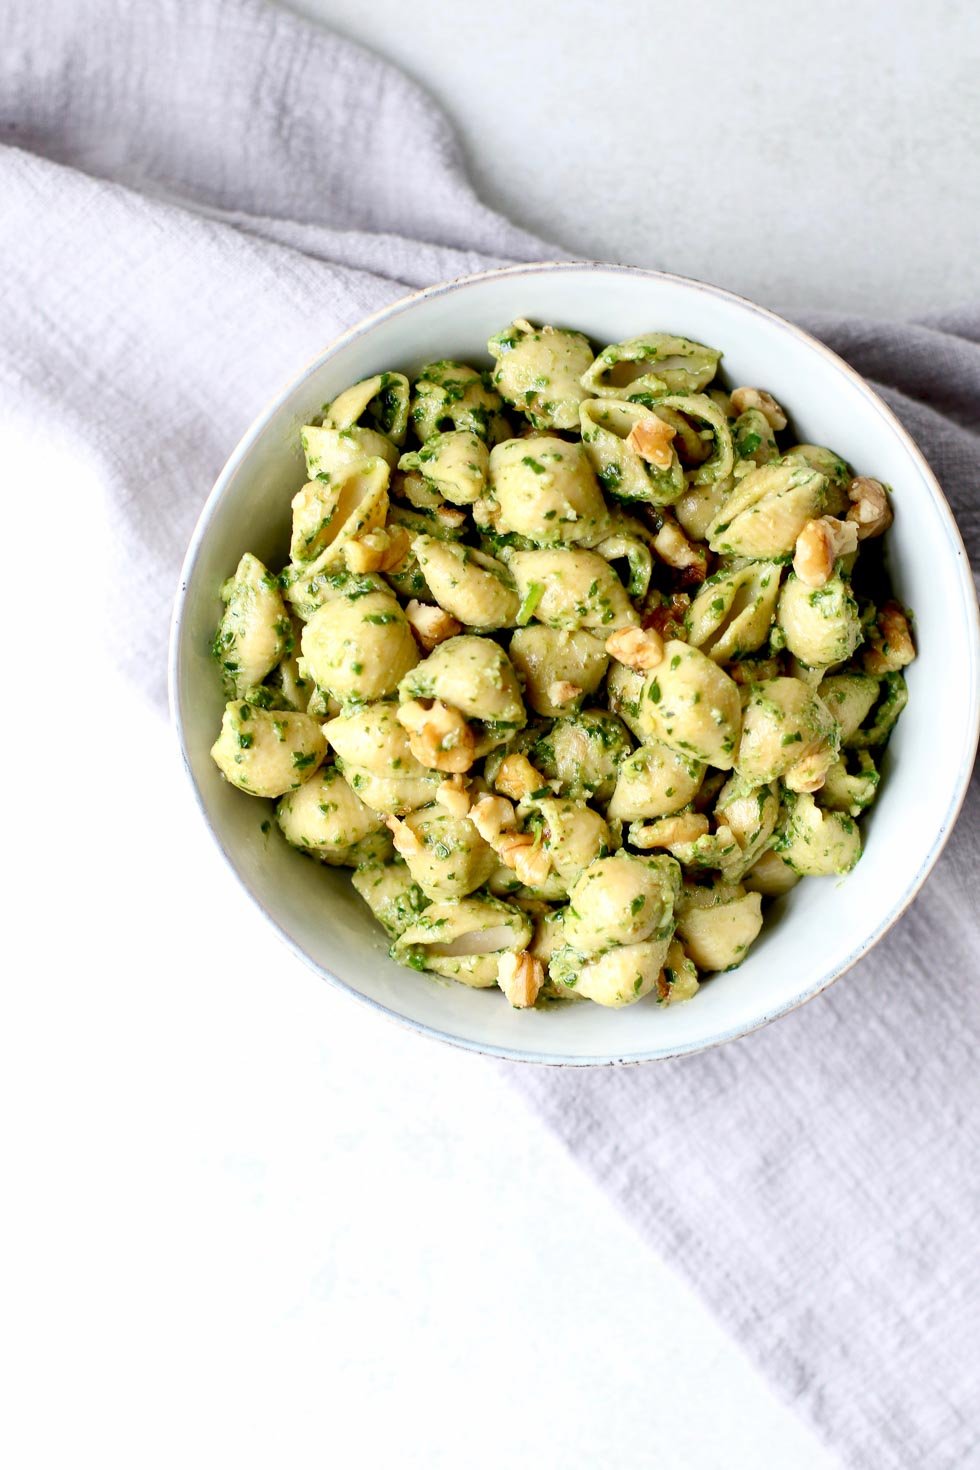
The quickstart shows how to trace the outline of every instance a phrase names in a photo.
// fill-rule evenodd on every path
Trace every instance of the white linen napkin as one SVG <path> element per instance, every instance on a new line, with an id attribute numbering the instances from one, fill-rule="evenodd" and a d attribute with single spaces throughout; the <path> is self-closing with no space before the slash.
<path id="1" fill-rule="evenodd" d="M 152 7 L 12 1 L 6 8 L 0 79 L 3 277 L 0 283 L 0 425 L 6 446 L 28 444 L 61 472 L 43 507 L 45 527 L 86 504 L 102 559 L 83 573 L 106 587 L 101 626 L 76 633 L 108 641 L 122 666 L 163 712 L 168 615 L 182 553 L 213 477 L 262 402 L 337 332 L 408 288 L 508 260 L 561 255 L 484 208 L 468 187 L 453 134 L 434 105 L 404 77 L 363 50 L 254 0 L 163 0 Z M 585 1073 L 504 1069 L 659 1251 L 688 1275 L 721 1318 L 850 1466 L 953 1467 L 976 1463 L 980 1350 L 980 1095 L 976 878 L 980 819 L 975 790 L 946 854 L 913 910 L 844 983 L 770 1029 L 710 1054 L 639 1069 Z M 925 449 L 952 499 L 976 564 L 980 462 L 980 314 L 974 309 L 910 325 L 814 316 L 807 324 L 878 384 Z"/>

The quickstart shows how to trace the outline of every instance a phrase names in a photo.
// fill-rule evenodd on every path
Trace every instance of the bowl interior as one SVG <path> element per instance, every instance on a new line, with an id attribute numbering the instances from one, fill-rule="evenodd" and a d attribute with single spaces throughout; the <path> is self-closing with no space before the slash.
<path id="1" fill-rule="evenodd" d="M 215 837 L 244 884 L 290 945 L 325 975 L 405 1021 L 466 1046 L 532 1060 L 579 1063 L 645 1059 L 693 1050 L 742 1034 L 813 995 L 862 954 L 898 915 L 932 864 L 961 799 L 977 733 L 977 611 L 968 566 L 948 509 L 922 459 L 879 399 L 837 358 L 774 316 L 722 291 L 680 279 L 620 267 L 523 267 L 463 281 L 408 299 L 356 329 L 282 394 L 243 440 L 218 480 L 188 552 L 176 611 L 172 655 L 172 698 L 188 771 Z M 387 957 L 385 937 L 351 887 L 348 871 L 325 868 L 292 851 L 275 831 L 261 832 L 272 805 L 240 794 L 221 779 L 209 756 L 224 704 L 208 647 L 221 609 L 217 589 L 247 549 L 277 567 L 286 558 L 291 497 L 305 478 L 297 430 L 348 384 L 385 368 L 409 371 L 436 357 L 490 363 L 482 344 L 517 315 L 579 328 L 602 345 L 656 328 L 721 347 L 728 380 L 767 386 L 787 408 L 802 439 L 831 446 L 862 471 L 893 486 L 896 517 L 890 536 L 889 565 L 897 596 L 915 611 L 919 657 L 908 672 L 910 699 L 889 748 L 879 802 L 864 822 L 865 856 L 847 879 L 807 879 L 775 907 L 742 968 L 713 978 L 688 1005 L 664 1009 L 649 1001 L 618 1012 L 587 1004 L 538 1012 L 513 1012 L 497 991 L 475 991 L 395 966 Z"/>

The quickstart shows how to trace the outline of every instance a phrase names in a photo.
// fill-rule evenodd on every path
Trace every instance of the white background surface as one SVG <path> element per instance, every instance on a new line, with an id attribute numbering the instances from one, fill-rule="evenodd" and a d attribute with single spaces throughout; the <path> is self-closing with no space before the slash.
<path id="1" fill-rule="evenodd" d="M 219 1466 L 632 1467 L 674 1470 L 834 1464 L 686 1288 L 629 1230 L 508 1087 L 501 1067 L 424 1042 L 373 1017 L 302 970 L 262 929 L 197 826 L 166 726 L 72 637 L 100 614 L 99 586 L 80 572 L 69 627 L 61 605 L 39 601 L 31 564 L 13 588 L 11 619 L 30 607 L 32 646 L 48 652 L 58 714 L 37 735 L 37 768 L 19 771 L 6 793 L 8 890 L 16 917 L 0 1056 L 6 1221 L 2 1292 L 12 1353 L 4 1371 L 12 1465 Z M 305 2 L 428 83 L 460 124 L 475 179 L 489 201 L 582 252 L 680 269 L 779 303 L 915 310 L 965 297 L 980 286 L 975 248 L 980 186 L 958 91 L 977 61 L 978 33 L 964 6 L 850 5 L 633 6 L 628 13 L 578 3 L 481 7 Z M 34 514 L 48 468 L 27 445 L 10 478 L 34 491 L 8 504 L 8 545 L 36 545 Z M 59 528 L 77 569 L 102 565 L 101 528 L 80 500 L 77 524 Z M 72 816 L 82 792 L 90 809 L 81 831 Z"/>
<path id="2" fill-rule="evenodd" d="M 441 0 L 292 0 L 292 9 L 321 19 L 397 63 L 441 102 L 462 136 L 471 177 L 484 200 L 546 238 L 588 257 L 666 269 L 713 282 L 785 311 L 816 306 L 879 314 L 911 315 L 974 298 L 980 288 L 980 104 L 980 20 L 972 0 L 933 0 L 925 7 L 906 0 L 703 0 L 695 6 L 644 0 L 621 6 L 586 0 L 498 0 L 480 7 Z"/>

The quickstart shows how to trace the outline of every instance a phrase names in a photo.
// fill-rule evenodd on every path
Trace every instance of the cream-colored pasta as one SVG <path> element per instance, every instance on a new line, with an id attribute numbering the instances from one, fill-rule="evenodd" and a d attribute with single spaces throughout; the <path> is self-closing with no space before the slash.
<path id="1" fill-rule="evenodd" d="M 307 714 L 262 708 L 243 699 L 227 703 L 219 736 L 211 750 L 211 755 L 227 780 L 240 789 L 254 796 L 275 798 L 299 786 L 310 778 L 325 757 L 327 747 L 319 723 Z"/>
<path id="2" fill-rule="evenodd" d="M 683 530 L 696 541 L 705 541 L 710 527 L 719 515 L 734 487 L 735 481 L 733 476 L 707 484 L 688 488 L 674 503 L 673 511 Z"/>
<path id="3" fill-rule="evenodd" d="M 788 781 L 801 766 L 816 775 L 824 774 L 836 758 L 840 743 L 840 728 L 824 702 L 799 679 L 781 677 L 751 686 L 743 717 L 742 732 L 736 763 L 737 772 L 748 781 L 761 784 L 781 779 Z"/>
<path id="4" fill-rule="evenodd" d="M 778 456 L 778 448 L 773 430 L 764 413 L 759 408 L 748 408 L 736 417 L 732 426 L 732 436 L 736 456 L 739 461 L 750 461 L 757 466 L 769 463 Z"/>
<path id="5" fill-rule="evenodd" d="M 638 740 L 649 744 L 659 744 L 656 722 L 653 717 L 653 705 L 645 697 L 647 675 L 613 659 L 610 665 L 606 682 L 606 695 L 610 710 L 618 716 Z"/>
<path id="6" fill-rule="evenodd" d="M 599 543 L 596 549 L 603 558 L 612 563 L 625 562 L 628 570 L 628 580 L 626 587 L 629 598 L 634 601 L 642 601 L 649 588 L 653 572 L 653 556 L 644 536 L 631 534 L 627 529 L 617 528 L 614 533 Z"/>
<path id="7" fill-rule="evenodd" d="M 595 859 L 611 852 L 616 845 L 607 823 L 600 814 L 582 800 L 548 796 L 534 802 L 532 830 L 539 831 L 542 847 L 548 856 L 550 867 L 548 897 L 562 897 L 567 895 L 570 887 Z"/>
<path id="8" fill-rule="evenodd" d="M 862 640 L 863 632 L 857 604 L 848 585 L 840 575 L 834 575 L 821 587 L 811 587 L 791 573 L 780 595 L 777 620 L 784 634 L 786 647 L 801 662 L 811 667 L 825 667 L 843 662 L 852 654 Z"/>
<path id="9" fill-rule="evenodd" d="M 649 675 L 641 698 L 658 739 L 681 754 L 723 770 L 732 769 L 738 744 L 741 719 L 741 708 L 738 688 L 716 663 L 698 650 L 673 638 L 665 644 L 663 662 Z"/>
<path id="10" fill-rule="evenodd" d="M 395 693 L 402 678 L 418 661 L 418 651 L 408 623 L 395 597 L 389 592 L 370 591 L 362 595 L 335 599 L 317 611 L 306 625 L 302 637 L 303 657 L 317 685 L 340 701 L 385 699 Z"/>
<path id="11" fill-rule="evenodd" d="M 706 769 L 705 765 L 656 740 L 643 745 L 619 764 L 616 785 L 609 804 L 608 817 L 621 822 L 649 821 L 681 811 L 692 801 L 701 785 Z"/>
<path id="12" fill-rule="evenodd" d="M 524 682 L 524 699 L 537 714 L 550 717 L 566 714 L 599 688 L 610 662 L 603 641 L 592 633 L 583 629 L 555 629 L 539 623 L 532 623 L 515 631 L 509 645 L 509 658 Z"/>
<path id="13" fill-rule="evenodd" d="M 564 794 L 585 798 L 604 804 L 613 794 L 619 768 L 633 747 L 626 726 L 613 714 L 603 709 L 584 709 L 574 715 L 556 719 L 548 733 L 537 740 L 530 751 L 532 762 L 548 780 L 555 782 Z"/>
<path id="14" fill-rule="evenodd" d="M 404 454 L 399 461 L 400 470 L 418 473 L 437 495 L 457 506 L 471 505 L 484 494 L 489 470 L 489 451 L 483 439 L 471 430 L 462 429 L 435 434 L 425 442 L 420 450 Z"/>
<path id="15" fill-rule="evenodd" d="M 397 859 L 389 862 L 378 861 L 362 864 L 352 875 L 352 884 L 391 939 L 397 939 L 419 916 L 430 902 L 415 882 L 407 865 L 403 860 Z"/>
<path id="16" fill-rule="evenodd" d="M 840 727 L 842 743 L 847 744 L 863 724 L 878 698 L 879 681 L 863 673 L 850 672 L 824 677 L 818 687 L 818 693 Z"/>
<path id="17" fill-rule="evenodd" d="M 641 1000 L 655 989 L 668 955 L 670 946 L 670 939 L 658 938 L 620 946 L 581 961 L 572 958 L 570 966 L 557 956 L 553 966 L 559 976 L 567 975 L 566 984 L 573 983 L 578 995 L 606 1007 L 619 1008 Z"/>
<path id="18" fill-rule="evenodd" d="M 460 898 L 472 892 L 486 882 L 497 865 L 497 857 L 468 817 L 454 817 L 440 805 L 432 805 L 412 812 L 404 819 L 395 835 L 395 848 L 406 862 L 415 881 L 426 895 L 433 900 Z"/>
<path id="19" fill-rule="evenodd" d="M 861 853 L 861 839 L 857 824 L 847 813 L 819 808 L 812 794 L 801 794 L 787 797 L 788 807 L 786 817 L 775 844 L 778 855 L 800 876 L 824 876 L 846 874 L 856 865 Z"/>
<path id="20" fill-rule="evenodd" d="M 355 461 L 335 472 L 329 480 L 315 479 L 306 484 L 292 499 L 293 525 L 290 553 L 293 563 L 304 563 L 318 560 L 318 567 L 322 568 L 343 562 L 345 545 L 369 531 L 384 526 L 388 509 L 389 467 L 382 458 Z"/>
<path id="21" fill-rule="evenodd" d="M 768 638 L 775 615 L 782 569 L 778 563 L 762 561 L 745 565 L 732 572 L 718 574 L 705 582 L 690 608 L 687 620 L 689 641 L 718 663 L 730 663 L 758 650 Z"/>
<path id="22" fill-rule="evenodd" d="M 278 581 L 256 557 L 246 553 L 241 559 L 234 575 L 222 586 L 221 595 L 225 609 L 214 638 L 213 652 L 220 665 L 225 693 L 240 697 L 262 682 L 277 664 L 292 651 L 294 633 L 280 593 Z"/>
<path id="23" fill-rule="evenodd" d="M 899 671 L 885 676 L 879 683 L 878 697 L 865 722 L 847 738 L 847 745 L 859 749 L 879 748 L 886 742 L 896 721 L 905 707 L 908 699 L 907 683 Z"/>
<path id="24" fill-rule="evenodd" d="M 599 553 L 583 550 L 537 550 L 516 552 L 510 557 L 509 566 L 522 600 L 517 622 L 524 624 L 533 618 L 554 628 L 585 628 L 609 633 L 621 627 L 639 623 L 639 618 L 622 583 L 609 563 Z"/>
<path id="25" fill-rule="evenodd" d="M 331 866 L 355 866 L 364 861 L 384 861 L 392 852 L 391 840 L 380 816 L 363 803 L 336 767 L 329 765 L 321 768 L 297 790 L 285 795 L 278 805 L 276 814 L 279 827 L 288 842 Z"/>
<path id="26" fill-rule="evenodd" d="M 494 384 L 506 401 L 521 411 L 535 428 L 566 430 L 578 428 L 578 406 L 590 393 L 581 383 L 582 376 L 591 366 L 593 355 L 588 339 L 582 333 L 545 326 L 537 330 L 527 321 L 520 319 L 490 339 L 487 346 L 497 365 L 492 374 Z"/>
<path id="27" fill-rule="evenodd" d="M 685 338 L 661 333 L 654 333 L 605 347 L 583 375 L 583 384 L 594 394 L 626 397 L 638 392 L 659 396 L 668 392 L 698 392 L 714 379 L 722 355 L 716 350 Z"/>
<path id="28" fill-rule="evenodd" d="M 408 425 L 409 397 L 409 382 L 403 374 L 386 372 L 361 381 L 343 392 L 326 408 L 323 422 L 326 427 L 339 430 L 352 430 L 365 418 L 396 445 L 403 443 Z"/>
<path id="29" fill-rule="evenodd" d="M 414 377 L 383 371 L 342 391 L 301 434 L 307 482 L 281 487 L 283 510 L 292 495 L 290 562 L 276 573 L 247 553 L 228 582 L 213 648 L 229 701 L 212 754 L 222 776 L 245 792 L 274 800 L 281 835 L 309 858 L 354 869 L 353 882 L 403 965 L 478 988 L 497 987 L 517 1010 L 569 1001 L 618 1008 L 638 1002 L 671 1006 L 696 997 L 703 976 L 739 965 L 762 928 L 763 901 L 783 899 L 803 877 L 846 875 L 861 856 L 858 818 L 877 796 L 882 752 L 909 695 L 904 670 L 915 655 L 912 619 L 882 584 L 882 560 L 864 549 L 887 531 L 901 497 L 830 449 L 794 440 L 789 413 L 767 390 L 722 381 L 718 350 L 662 332 L 601 346 L 574 330 L 518 319 L 489 339 L 487 363 L 432 361 Z"/>
<path id="30" fill-rule="evenodd" d="M 434 600 L 462 624 L 480 631 L 490 631 L 515 626 L 521 601 L 512 574 L 503 563 L 469 546 L 428 536 L 417 536 L 413 544 L 413 550 Z"/>
<path id="31" fill-rule="evenodd" d="M 780 813 L 780 795 L 775 783 L 755 785 L 736 775 L 729 779 L 719 793 L 714 806 L 715 819 L 732 834 L 739 850 L 738 855 L 725 865 L 726 876 L 735 881 L 751 870 L 768 847 L 776 829 Z"/>
<path id="32" fill-rule="evenodd" d="M 741 963 L 748 949 L 762 929 L 761 896 L 756 892 L 748 892 L 740 885 L 718 881 L 710 885 L 685 884 L 677 906 L 677 930 L 687 953 L 699 969 L 710 973 L 729 969 Z"/>
<path id="33" fill-rule="evenodd" d="M 669 444 L 662 457 L 665 462 L 653 462 L 642 454 L 636 444 L 645 429 L 648 433 L 663 421 L 651 407 L 622 400 L 605 398 L 583 402 L 580 410 L 581 442 L 604 489 L 624 500 L 646 502 L 656 505 L 669 505 L 676 501 L 685 488 L 683 470 L 676 451 Z"/>
<path id="34" fill-rule="evenodd" d="M 742 880 L 743 887 L 764 897 L 774 898 L 779 897 L 790 891 L 800 880 L 800 875 L 793 870 L 780 855 L 770 848 L 765 851 L 748 872 Z"/>
<path id="35" fill-rule="evenodd" d="M 505 952 L 521 952 L 527 949 L 533 933 L 532 922 L 521 909 L 490 897 L 470 897 L 455 901 L 431 903 L 400 936 L 393 947 L 393 957 L 412 968 L 429 970 L 475 988 L 490 988 L 497 982 L 499 956 Z"/>
<path id="36" fill-rule="evenodd" d="M 516 673 L 503 649 L 492 640 L 471 635 L 461 635 L 443 642 L 403 679 L 399 691 L 400 700 L 437 700 L 459 711 L 481 731 L 476 747 L 479 756 L 505 743 L 526 724 L 526 714 Z"/>
<path id="37" fill-rule="evenodd" d="M 380 459 L 393 471 L 398 461 L 398 448 L 387 436 L 369 428 L 354 427 L 341 429 L 307 425 L 301 430 L 301 440 L 304 451 L 309 478 L 328 482 L 336 476 L 342 475 L 350 466 L 366 460 Z"/>
<path id="38" fill-rule="evenodd" d="M 553 436 L 534 436 L 500 443 L 491 451 L 489 461 L 489 487 L 492 501 L 487 513 L 496 533 L 519 535 L 538 545 L 568 542 L 592 547 L 609 533 L 610 517 L 589 459 L 580 443 L 571 443 Z"/>
<path id="39" fill-rule="evenodd" d="M 679 1004 L 694 997 L 699 988 L 698 971 L 693 961 L 687 954 L 679 940 L 674 939 L 669 944 L 663 968 L 657 982 L 657 1000 L 664 1005 Z"/>
<path id="40" fill-rule="evenodd" d="M 324 735 L 336 753 L 338 766 L 361 800 L 374 811 L 386 815 L 401 816 L 434 801 L 442 778 L 418 762 L 412 751 L 408 731 L 396 720 L 398 705 L 392 701 L 382 701 L 362 707 L 356 707 L 330 721 L 323 727 Z"/>
<path id="41" fill-rule="evenodd" d="M 843 812 L 853 817 L 859 816 L 874 800 L 877 792 L 880 776 L 873 759 L 867 750 L 855 751 L 850 760 L 846 758 L 847 754 L 828 768 L 824 783 L 816 794 L 817 802 L 821 807 Z"/>
<path id="42" fill-rule="evenodd" d="M 835 451 L 825 447 L 806 443 L 793 446 L 782 457 L 784 462 L 802 464 L 823 475 L 826 481 L 824 514 L 837 515 L 847 510 L 849 503 L 847 491 L 854 474 L 850 467 Z"/>
<path id="43" fill-rule="evenodd" d="M 600 954 L 614 946 L 631 944 L 654 938 L 670 938 L 673 927 L 673 912 L 680 885 L 680 868 L 669 856 L 637 857 L 623 850 L 609 857 L 597 859 L 585 870 L 569 892 L 570 907 L 564 925 L 565 945 L 583 955 Z"/>
<path id="44" fill-rule="evenodd" d="M 790 555 L 805 524 L 823 513 L 827 505 L 827 482 L 825 477 L 802 464 L 778 462 L 761 466 L 745 475 L 737 484 L 708 529 L 708 546 L 717 553 L 765 560 Z"/>
<path id="45" fill-rule="evenodd" d="M 685 456 L 691 465 L 689 472 L 690 483 L 695 486 L 710 485 L 725 481 L 734 468 L 734 450 L 731 429 L 724 413 L 707 395 L 683 392 L 656 397 L 653 405 L 658 415 L 673 425 L 676 431 L 675 441 L 684 444 Z"/>
<path id="46" fill-rule="evenodd" d="M 410 415 L 412 426 L 423 445 L 436 433 L 464 430 L 474 433 L 487 444 L 492 445 L 507 436 L 507 425 L 500 395 L 486 384 L 482 375 L 467 365 L 449 360 L 442 360 L 425 366 L 414 384 Z"/>

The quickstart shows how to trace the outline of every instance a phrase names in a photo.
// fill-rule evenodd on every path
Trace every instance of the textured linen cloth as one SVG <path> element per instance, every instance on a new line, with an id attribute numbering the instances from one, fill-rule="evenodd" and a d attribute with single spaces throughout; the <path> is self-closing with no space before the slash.
<path id="1" fill-rule="evenodd" d="M 6 444 L 29 444 L 64 466 L 64 509 L 84 498 L 104 559 L 89 571 L 107 587 L 102 625 L 83 634 L 104 641 L 163 714 L 167 620 L 182 553 L 213 477 L 262 402 L 341 329 L 414 287 L 500 262 L 561 255 L 482 207 L 467 184 L 455 139 L 437 108 L 405 78 L 364 51 L 255 0 L 160 0 L 153 6 L 14 2 L 6 6 L 0 82 L 3 277 L 0 291 L 0 419 Z M 956 1467 L 980 1463 L 980 1190 L 980 1095 L 976 881 L 980 819 L 975 786 L 946 854 L 912 910 L 845 982 L 769 1029 L 712 1053 L 650 1067 L 590 1072 L 503 1068 L 661 1255 L 682 1270 L 765 1370 L 849 1466 Z M 965 310 L 906 325 L 821 315 L 803 322 L 878 385 L 927 453 L 954 507 L 975 566 L 980 549 L 980 310 Z"/>

